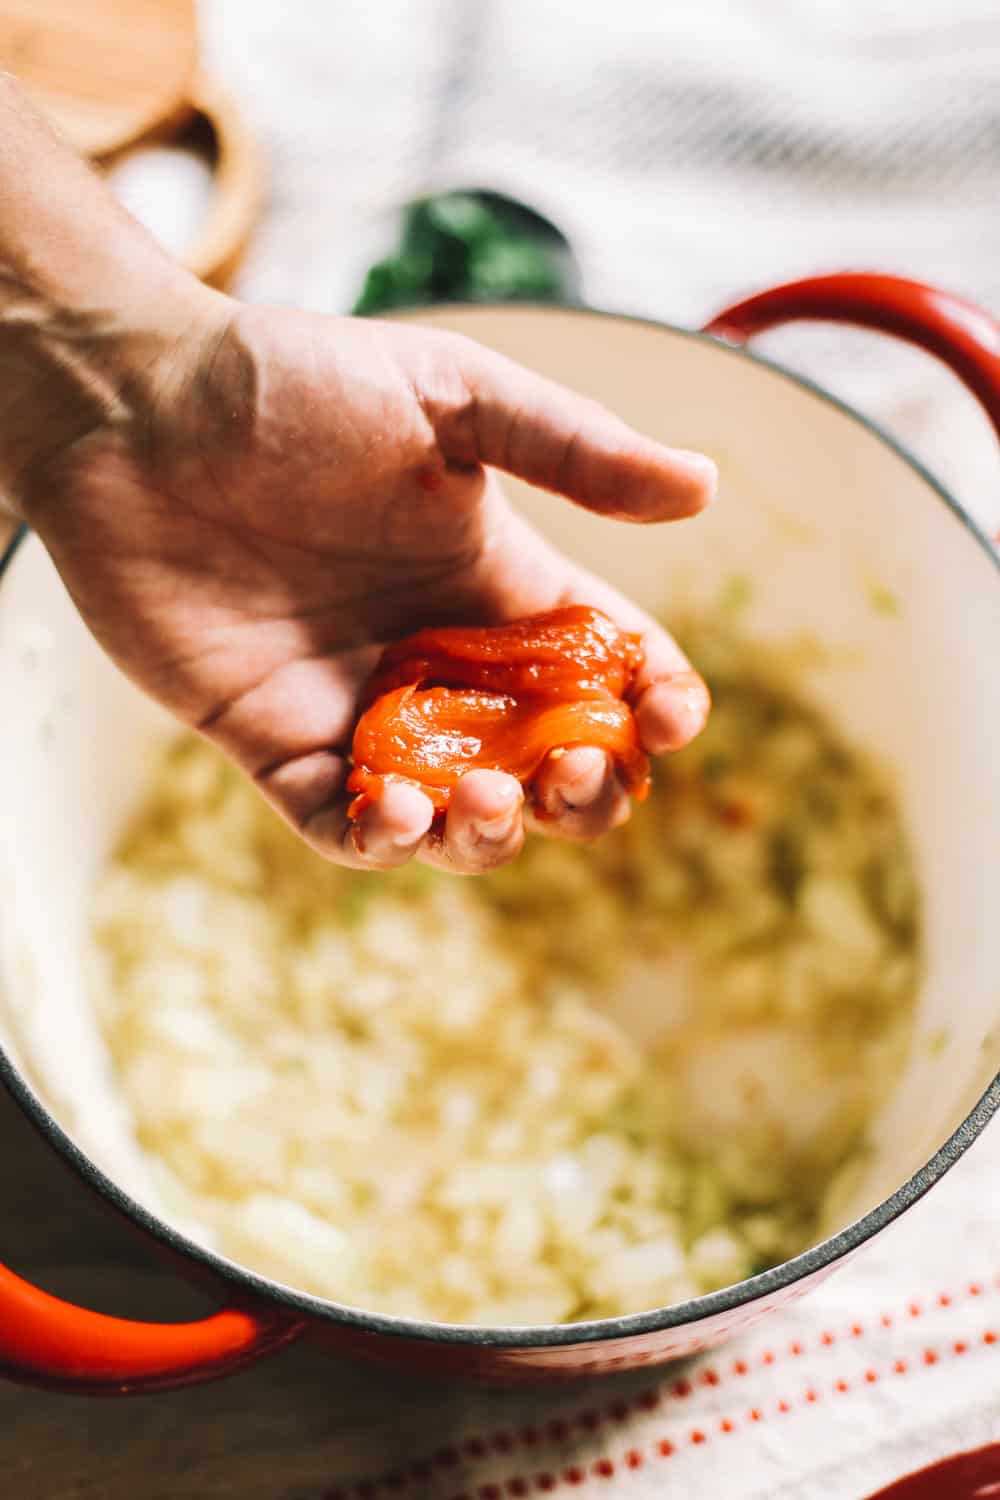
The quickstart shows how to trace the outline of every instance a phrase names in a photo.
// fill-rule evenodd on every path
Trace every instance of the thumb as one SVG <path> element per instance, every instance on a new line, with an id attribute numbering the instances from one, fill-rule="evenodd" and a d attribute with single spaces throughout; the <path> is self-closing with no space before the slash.
<path id="1" fill-rule="evenodd" d="M 639 434 L 600 404 L 540 376 L 468 339 L 453 337 L 451 353 L 456 365 L 442 388 L 450 394 L 441 403 L 425 400 L 444 458 L 457 466 L 490 465 L 532 484 L 559 493 L 594 512 L 636 522 L 657 522 L 696 515 L 712 501 L 717 483 L 716 465 L 705 455 L 665 446 Z"/>

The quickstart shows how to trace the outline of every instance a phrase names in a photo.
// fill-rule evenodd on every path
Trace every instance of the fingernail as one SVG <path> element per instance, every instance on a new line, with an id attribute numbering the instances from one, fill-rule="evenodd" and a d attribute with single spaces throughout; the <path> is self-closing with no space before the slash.
<path id="1" fill-rule="evenodd" d="M 694 733 L 700 730 L 707 716 L 710 705 L 710 698 L 707 686 L 702 678 L 694 671 L 678 674 L 673 684 L 675 692 L 679 689 L 679 706 L 687 727 Z"/>
<path id="2" fill-rule="evenodd" d="M 394 833 L 389 840 L 390 847 L 394 850 L 401 851 L 415 849 L 425 835 L 426 829 L 418 833 Z"/>
<path id="3" fill-rule="evenodd" d="M 472 824 L 473 833 L 478 840 L 489 842 L 500 842 L 507 838 L 514 829 L 524 798 L 517 792 L 511 792 L 510 797 L 511 805 L 488 819 L 474 820 Z"/>
<path id="4" fill-rule="evenodd" d="M 568 808 L 577 808 L 587 806 L 596 800 L 603 788 L 609 769 L 607 756 L 598 751 L 587 757 L 587 761 L 584 766 L 577 774 L 557 788 L 556 795 Z"/>
<path id="5" fill-rule="evenodd" d="M 708 688 L 695 671 L 684 671 L 651 686 L 637 712 L 640 731 L 644 746 L 650 753 L 657 754 L 681 748 L 700 733 L 706 721 L 710 704 Z"/>
<path id="6" fill-rule="evenodd" d="M 492 842 L 500 842 L 506 839 L 513 830 L 515 821 L 514 814 L 506 813 L 493 819 L 474 823 L 472 828 L 477 841 Z"/>
<path id="7" fill-rule="evenodd" d="M 718 469 L 716 463 L 706 455 L 689 450 L 675 450 L 677 457 L 692 479 L 696 480 L 706 493 L 706 504 L 714 499 L 718 489 Z"/>

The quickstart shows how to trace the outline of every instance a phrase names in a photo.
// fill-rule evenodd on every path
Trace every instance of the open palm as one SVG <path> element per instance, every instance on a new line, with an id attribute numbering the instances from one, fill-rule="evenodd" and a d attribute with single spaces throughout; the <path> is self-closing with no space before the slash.
<path id="1" fill-rule="evenodd" d="M 499 622 L 568 602 L 590 602 L 644 635 L 647 657 L 636 714 L 645 748 L 654 754 L 681 746 L 700 730 L 708 707 L 705 689 L 667 634 L 620 595 L 561 556 L 509 509 L 488 466 L 500 468 L 594 510 L 638 523 L 693 516 L 711 499 L 715 470 L 707 459 L 654 445 L 594 405 L 459 337 L 412 327 L 246 307 L 211 293 L 210 317 L 158 361 L 140 417 L 99 424 L 51 461 L 44 482 L 54 500 L 36 505 L 33 519 L 87 622 L 113 658 L 144 689 L 223 748 L 318 851 L 358 867 L 387 868 L 414 855 L 464 872 L 488 868 L 516 854 L 523 834 L 522 792 L 515 780 L 496 771 L 469 772 L 455 789 L 443 836 L 430 836 L 432 805 L 417 788 L 398 784 L 354 826 L 347 821 L 344 787 L 360 686 L 385 641 L 432 622 Z M 603 753 L 582 748 L 543 765 L 533 789 L 551 832 L 590 838 L 627 817 L 628 801 Z"/>

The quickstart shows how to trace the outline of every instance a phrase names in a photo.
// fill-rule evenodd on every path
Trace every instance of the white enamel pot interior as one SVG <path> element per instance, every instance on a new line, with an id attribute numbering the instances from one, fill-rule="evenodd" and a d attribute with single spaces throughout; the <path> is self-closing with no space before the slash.
<path id="1" fill-rule="evenodd" d="M 721 467 L 721 498 L 706 516 L 674 526 L 634 528 L 590 516 L 559 499 L 510 484 L 511 497 L 552 540 L 654 611 L 713 602 L 724 580 L 738 573 L 751 581 L 746 628 L 765 641 L 807 633 L 830 649 L 803 680 L 803 688 L 856 744 L 874 753 L 893 772 L 922 880 L 926 964 L 912 1056 L 878 1116 L 868 1166 L 834 1233 L 903 1186 L 960 1126 L 1000 1071 L 1000 775 L 999 570 L 988 544 L 927 473 L 849 410 L 779 369 L 704 336 L 582 310 L 484 307 L 436 310 L 421 317 L 476 339 L 603 402 L 647 434 L 712 454 Z M 80 622 L 38 540 L 28 537 L 11 561 L 0 586 L 0 673 L 5 708 L 0 751 L 0 977 L 3 1042 L 21 1078 L 77 1146 L 125 1192 L 156 1213 L 157 1198 L 145 1162 L 134 1144 L 85 991 L 88 914 L 95 878 L 146 784 L 157 746 L 173 726 L 109 664 Z M 996 1105 L 996 1087 L 966 1132 L 973 1134 Z M 873 590 L 898 602 L 891 614 L 873 606 Z"/>

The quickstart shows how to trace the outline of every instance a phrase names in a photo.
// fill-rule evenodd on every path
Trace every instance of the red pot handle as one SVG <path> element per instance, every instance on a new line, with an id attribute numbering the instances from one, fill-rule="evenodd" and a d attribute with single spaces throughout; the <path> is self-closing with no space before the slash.
<path id="1" fill-rule="evenodd" d="M 55 1389 L 88 1393 L 122 1394 L 173 1388 L 210 1379 L 241 1367 L 292 1340 L 302 1329 L 302 1320 L 274 1307 L 257 1310 L 231 1305 L 199 1321 L 173 1324 L 142 1323 L 113 1317 L 78 1307 L 44 1292 L 0 1264 L 0 1372 L 10 1378 Z"/>
<path id="2" fill-rule="evenodd" d="M 944 361 L 980 401 L 1000 438 L 1000 324 L 988 313 L 960 297 L 912 280 L 876 273 L 842 273 L 809 278 L 765 290 L 720 311 L 703 331 L 740 345 L 756 334 L 792 321 L 815 320 L 854 324 L 887 333 L 919 346 Z"/>

